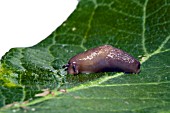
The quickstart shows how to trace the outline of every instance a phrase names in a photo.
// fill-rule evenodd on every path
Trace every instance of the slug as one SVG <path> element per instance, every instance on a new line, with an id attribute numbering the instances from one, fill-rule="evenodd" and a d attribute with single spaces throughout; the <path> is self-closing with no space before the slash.
<path id="1" fill-rule="evenodd" d="M 102 46 L 101 46 L 88 50 L 73 57 L 69 60 L 68 64 L 65 65 L 68 75 L 69 74 L 75 75 L 81 73 L 90 73 L 107 72 L 118 72 L 133 73 L 138 74 L 140 71 L 140 62 L 130 55 L 122 50 L 119 49 L 111 46 L 112 45 L 104 45 Z"/>

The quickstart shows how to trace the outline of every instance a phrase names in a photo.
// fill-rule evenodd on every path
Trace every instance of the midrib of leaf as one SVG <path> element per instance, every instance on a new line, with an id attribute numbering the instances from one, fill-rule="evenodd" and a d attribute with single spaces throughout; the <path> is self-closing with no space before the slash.
<path id="1" fill-rule="evenodd" d="M 143 83 L 132 83 L 128 84 L 130 83 L 126 84 L 118 84 L 104 85 L 95 85 L 99 87 L 104 87 L 117 86 L 145 86 L 154 85 L 158 85 L 163 84 L 170 83 L 169 81 L 165 81 L 167 82 L 151 82 L 145 83 L 147 82 Z"/>

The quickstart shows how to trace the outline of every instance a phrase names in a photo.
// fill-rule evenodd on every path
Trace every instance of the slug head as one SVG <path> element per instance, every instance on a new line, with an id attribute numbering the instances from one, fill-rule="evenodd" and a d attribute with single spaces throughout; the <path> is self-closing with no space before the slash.
<path id="1" fill-rule="evenodd" d="M 77 67 L 76 62 L 70 62 L 72 63 L 69 62 L 68 64 L 63 66 L 63 68 L 67 68 L 64 70 L 66 70 L 68 74 L 70 74 L 74 75 L 79 73 Z"/>

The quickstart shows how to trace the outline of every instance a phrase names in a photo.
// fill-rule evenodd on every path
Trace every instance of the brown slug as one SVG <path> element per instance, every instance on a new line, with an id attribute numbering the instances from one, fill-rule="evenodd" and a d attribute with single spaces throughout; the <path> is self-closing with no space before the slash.
<path id="1" fill-rule="evenodd" d="M 107 72 L 118 72 L 133 73 L 137 73 L 137 75 L 140 71 L 140 62 L 138 61 L 127 53 L 119 49 L 115 48 L 110 45 L 103 45 L 105 46 L 100 46 L 86 51 L 75 56 L 70 59 L 67 65 L 63 66 L 68 68 L 66 69 L 68 74 L 73 74 L 86 73 L 90 73 Z"/>

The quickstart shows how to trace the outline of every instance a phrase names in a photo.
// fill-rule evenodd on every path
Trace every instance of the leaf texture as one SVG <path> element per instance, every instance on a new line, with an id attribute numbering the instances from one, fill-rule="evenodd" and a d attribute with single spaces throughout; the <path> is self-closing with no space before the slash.
<path id="1" fill-rule="evenodd" d="M 170 112 L 170 48 L 170 16 L 168 12 L 170 12 L 170 0 L 91 0 L 81 0 L 78 5 L 77 8 L 67 20 L 48 37 L 33 47 L 25 48 L 14 48 L 4 55 L 1 61 L 0 76 L 0 107 L 17 101 L 22 102 L 31 98 L 34 98 L 29 104 L 23 105 L 31 108 L 35 108 L 35 112 L 52 112 L 63 112 L 68 113 L 75 112 L 89 113 L 102 112 L 100 113 L 119 112 Z M 141 62 L 141 72 L 139 75 L 135 75 L 120 73 L 111 73 L 81 74 L 77 76 L 70 76 L 72 75 L 63 76 L 58 73 L 62 66 L 67 63 L 70 58 L 75 55 L 91 48 L 98 46 L 108 44 L 121 49 L 127 52 L 136 58 Z M 49 96 L 36 99 L 34 95 L 45 88 L 53 89 L 57 96 Z M 57 89 L 61 89 L 66 87 L 66 93 L 58 93 Z M 20 108 L 18 112 L 23 112 Z M 11 96 L 15 94 L 15 98 Z M 12 110 L 8 110 L 5 112 L 9 112 Z"/>

